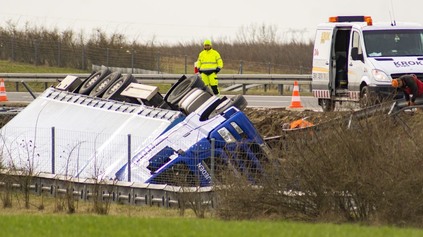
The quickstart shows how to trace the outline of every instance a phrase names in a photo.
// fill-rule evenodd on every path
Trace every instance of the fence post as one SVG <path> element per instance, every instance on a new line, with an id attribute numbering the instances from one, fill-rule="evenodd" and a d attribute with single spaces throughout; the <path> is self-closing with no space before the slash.
<path id="1" fill-rule="evenodd" d="M 109 48 L 106 48 L 106 66 L 109 66 Z"/>
<path id="2" fill-rule="evenodd" d="M 127 176 L 128 182 L 131 182 L 131 134 L 128 134 L 128 166 L 127 164 L 128 169 L 127 174 L 128 172 L 128 178 Z"/>
<path id="3" fill-rule="evenodd" d="M 158 53 L 157 56 L 157 74 L 160 74 L 160 53 Z"/>
<path id="4" fill-rule="evenodd" d="M 243 61 L 240 61 L 239 74 L 243 74 Z"/>
<path id="5" fill-rule="evenodd" d="M 52 149 L 52 155 L 51 153 L 52 158 L 51 163 L 52 161 L 52 174 L 55 174 L 55 127 L 52 127 L 51 130 L 51 137 L 52 141 L 51 139 Z"/>
<path id="6" fill-rule="evenodd" d="M 186 75 L 187 73 L 187 55 L 185 55 L 185 62 L 184 69 Z"/>
<path id="7" fill-rule="evenodd" d="M 61 67 L 61 39 L 59 39 L 58 44 L 58 59 L 57 61 L 58 67 Z"/>
<path id="8" fill-rule="evenodd" d="M 211 172 L 211 176 L 212 184 L 214 183 L 214 179 L 215 163 L 215 138 L 211 138 L 211 168 L 210 166 Z"/>
<path id="9" fill-rule="evenodd" d="M 134 53 L 135 53 L 134 49 L 131 49 L 131 72 L 133 75 L 134 71 Z"/>
<path id="10" fill-rule="evenodd" d="M 15 61 L 15 35 L 13 35 L 13 37 L 11 39 L 11 45 L 12 47 L 11 46 L 12 56 L 11 54 L 12 61 Z"/>
<path id="11" fill-rule="evenodd" d="M 81 65 L 81 69 L 84 70 L 85 68 L 85 48 L 83 44 L 82 45 L 82 56 Z"/>
<path id="12" fill-rule="evenodd" d="M 37 66 L 38 49 L 37 44 L 37 39 L 34 39 L 34 65 Z"/>

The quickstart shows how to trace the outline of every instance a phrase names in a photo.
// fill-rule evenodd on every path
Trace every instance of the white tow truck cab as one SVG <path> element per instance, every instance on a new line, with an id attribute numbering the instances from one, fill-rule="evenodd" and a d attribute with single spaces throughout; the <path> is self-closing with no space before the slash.
<path id="1" fill-rule="evenodd" d="M 382 100 L 400 96 L 391 85 L 391 80 L 405 74 L 414 74 L 423 81 L 423 26 L 415 23 L 387 23 L 373 24 L 372 18 L 368 16 L 339 16 L 330 18 L 328 23 L 319 24 L 317 28 L 313 54 L 312 83 L 312 91 L 323 111 L 334 111 L 336 102 L 358 102 L 364 107 L 378 102 Z"/>

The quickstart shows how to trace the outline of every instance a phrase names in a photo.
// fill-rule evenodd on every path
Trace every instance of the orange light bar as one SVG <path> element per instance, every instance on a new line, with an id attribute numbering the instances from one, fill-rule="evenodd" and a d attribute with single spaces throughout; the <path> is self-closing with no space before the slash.
<path id="1" fill-rule="evenodd" d="M 329 22 L 335 23 L 336 22 L 366 22 L 368 26 L 372 25 L 372 18 L 369 16 L 331 16 L 333 17 L 329 17 Z"/>
<path id="2" fill-rule="evenodd" d="M 338 22 L 338 17 L 334 16 L 333 17 L 329 17 L 329 22 L 336 23 L 334 22 Z"/>
<path id="3" fill-rule="evenodd" d="M 372 18 L 369 16 L 364 16 L 364 21 L 368 24 L 366 25 L 371 26 L 372 24 Z"/>

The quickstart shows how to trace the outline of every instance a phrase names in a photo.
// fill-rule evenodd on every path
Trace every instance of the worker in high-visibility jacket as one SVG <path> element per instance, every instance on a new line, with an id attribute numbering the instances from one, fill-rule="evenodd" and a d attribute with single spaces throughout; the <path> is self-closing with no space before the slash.
<path id="1" fill-rule="evenodd" d="M 199 54 L 198 59 L 196 65 L 205 85 L 210 86 L 212 90 L 214 95 L 219 95 L 217 75 L 223 67 L 223 61 L 218 51 L 212 49 L 212 44 L 210 40 L 205 40 L 203 44 L 203 49 Z"/>

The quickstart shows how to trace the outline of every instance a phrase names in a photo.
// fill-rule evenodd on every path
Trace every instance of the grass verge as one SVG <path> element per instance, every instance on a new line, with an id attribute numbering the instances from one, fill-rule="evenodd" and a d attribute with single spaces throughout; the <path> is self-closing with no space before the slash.
<path id="1" fill-rule="evenodd" d="M 147 217 L 112 216 L 80 215 L 50 215 L 0 215 L 1 220 L 0 225 L 2 232 L 2 236 L 12 236 L 16 237 L 29 235 L 34 237 L 63 236 L 175 236 L 229 236 L 233 237 L 254 236 L 288 236 L 292 237 L 319 236 L 354 237 L 357 236 L 368 236 L 377 237 L 396 236 L 398 237 L 423 236 L 423 231 L 412 229 L 401 229 L 389 227 L 364 227 L 356 225 L 317 224 L 295 223 L 279 221 L 223 221 L 212 219 L 197 219 L 178 217 L 171 218 Z"/>

